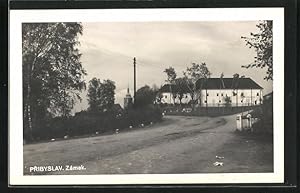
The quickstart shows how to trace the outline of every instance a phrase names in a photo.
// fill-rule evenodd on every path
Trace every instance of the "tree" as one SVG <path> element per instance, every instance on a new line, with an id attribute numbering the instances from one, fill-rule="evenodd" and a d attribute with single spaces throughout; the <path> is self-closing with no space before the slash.
<path id="1" fill-rule="evenodd" d="M 174 105 L 175 103 L 176 93 L 173 89 L 172 91 L 172 85 L 173 85 L 175 80 L 177 76 L 175 69 L 172 67 L 170 67 L 164 70 L 165 74 L 166 72 L 167 78 L 166 82 L 170 83 L 169 84 L 170 96 L 173 96 L 169 98 L 173 98 Z"/>
<path id="2" fill-rule="evenodd" d="M 229 96 L 225 96 L 224 98 L 225 104 L 226 107 L 230 107 L 231 105 L 231 101 Z"/>
<path id="3" fill-rule="evenodd" d="M 233 74 L 232 84 L 231 87 L 233 90 L 233 96 L 236 96 L 236 106 L 238 106 L 238 93 L 239 83 L 240 79 L 246 78 L 245 77 L 244 75 L 240 76 L 238 73 L 234 73 L 236 74 Z M 243 98 L 245 97 L 240 97 Z"/>
<path id="4" fill-rule="evenodd" d="M 157 93 L 147 85 L 145 85 L 137 90 L 136 95 L 137 100 L 136 107 L 145 107 L 145 106 L 153 104 L 156 98 L 156 95 Z"/>
<path id="5" fill-rule="evenodd" d="M 238 106 L 238 93 L 239 81 L 240 75 L 237 73 L 235 73 L 234 75 L 233 73 L 232 86 L 231 86 L 233 90 L 233 96 L 236 96 L 236 106 Z"/>
<path id="6" fill-rule="evenodd" d="M 103 80 L 101 83 L 101 79 L 94 78 L 89 81 L 88 92 L 87 97 L 88 95 L 89 111 L 96 112 L 104 112 L 110 110 L 114 104 L 115 98 L 115 83 L 112 81 L 108 79 L 109 80 Z"/>
<path id="7" fill-rule="evenodd" d="M 96 112 L 98 108 L 99 104 L 99 100 L 98 91 L 101 83 L 100 79 L 98 79 L 94 77 L 89 81 L 88 92 L 87 97 L 88 97 L 89 111 Z"/>
<path id="8" fill-rule="evenodd" d="M 206 65 L 206 63 L 196 64 L 198 63 L 192 63 L 192 66 L 188 67 L 187 66 L 186 72 L 183 72 L 187 85 L 190 91 L 191 97 L 194 105 L 199 98 L 200 100 L 200 106 L 202 103 L 201 98 L 201 94 L 202 88 L 207 79 L 210 78 L 211 74 Z M 198 92 L 196 83 L 199 79 L 203 79 L 202 80 L 200 83 L 199 94 L 197 98 L 197 92 Z"/>
<path id="9" fill-rule="evenodd" d="M 83 78 L 86 73 L 80 61 L 81 54 L 78 48 L 79 43 L 78 36 L 82 34 L 83 29 L 81 23 L 22 23 L 22 56 L 23 78 L 23 92 L 24 132 L 24 138 L 32 139 L 32 131 L 34 127 L 38 127 L 37 122 L 48 116 L 57 116 L 61 115 L 67 117 L 77 100 L 81 100 L 80 93 L 86 87 Z"/>
<path id="10" fill-rule="evenodd" d="M 254 58 L 254 62 L 248 65 L 241 66 L 247 68 L 253 67 L 260 68 L 267 68 L 266 77 L 265 75 L 264 79 L 269 80 L 273 80 L 273 54 L 272 50 L 273 46 L 273 24 L 271 20 L 267 20 L 269 21 L 262 21 L 257 25 L 256 26 L 260 32 L 256 33 L 250 33 L 250 37 L 242 37 L 244 36 L 240 37 L 245 40 L 246 44 L 250 48 L 254 48 L 256 52 L 256 57 Z"/>
<path id="11" fill-rule="evenodd" d="M 182 104 L 182 100 L 185 93 L 186 94 L 188 90 L 187 87 L 186 81 L 185 78 L 181 77 L 180 78 L 176 78 L 174 81 L 177 89 L 176 90 L 176 94 L 178 97 L 180 102 L 180 106 Z"/>
<path id="12" fill-rule="evenodd" d="M 115 82 L 112 81 L 108 79 L 107 80 L 103 80 L 103 81 L 100 86 L 99 92 L 100 98 L 100 102 L 99 107 L 105 111 L 105 109 L 107 110 L 112 109 L 110 108 L 114 105 L 115 99 L 115 88 L 116 90 Z"/>

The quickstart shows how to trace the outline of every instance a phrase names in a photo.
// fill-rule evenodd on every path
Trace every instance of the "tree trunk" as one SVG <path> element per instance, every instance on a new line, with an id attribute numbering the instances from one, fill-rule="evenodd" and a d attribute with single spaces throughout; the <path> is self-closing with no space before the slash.
<path id="1" fill-rule="evenodd" d="M 252 87 L 251 89 L 251 97 L 250 102 L 251 100 L 250 104 L 252 104 L 249 106 L 253 106 L 252 101 Z"/>
<path id="2" fill-rule="evenodd" d="M 200 107 L 202 107 L 202 90 L 200 88 L 199 95 Z"/>
<path id="3" fill-rule="evenodd" d="M 30 65 L 28 65 L 27 82 L 27 88 L 26 105 L 27 118 L 28 124 L 28 133 L 27 133 L 30 141 L 31 140 L 33 139 L 32 132 L 33 128 L 32 130 L 32 118 L 31 109 L 32 111 L 31 106 L 31 99 L 30 101 L 31 97 L 31 69 Z"/>
<path id="4" fill-rule="evenodd" d="M 191 97 L 192 105 L 191 103 L 192 109 L 193 112 L 195 108 L 195 91 L 193 91 L 192 95 L 191 93 Z"/>
<path id="5" fill-rule="evenodd" d="M 236 107 L 238 107 L 238 90 L 237 88 L 236 99 Z"/>
<path id="6" fill-rule="evenodd" d="M 179 98 L 180 108 L 182 106 L 182 102 L 183 96 Z"/>
<path id="7" fill-rule="evenodd" d="M 169 85 L 170 97 L 170 105 L 172 105 L 171 101 L 172 97 L 172 91 L 171 84 Z"/>
<path id="8" fill-rule="evenodd" d="M 207 88 L 206 90 L 206 110 L 208 106 L 207 95 Z"/>

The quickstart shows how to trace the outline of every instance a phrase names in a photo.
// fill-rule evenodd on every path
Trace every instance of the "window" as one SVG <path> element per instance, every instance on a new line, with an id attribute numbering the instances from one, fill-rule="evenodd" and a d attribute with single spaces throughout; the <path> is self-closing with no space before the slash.
<path id="1" fill-rule="evenodd" d="M 208 96 L 209 96 L 208 92 L 207 95 Z"/>
<path id="2" fill-rule="evenodd" d="M 257 104 L 257 101 L 255 100 L 254 104 Z"/>
<path id="3" fill-rule="evenodd" d="M 167 98 L 167 95 L 165 95 L 165 98 Z"/>
<path id="4" fill-rule="evenodd" d="M 242 98 L 244 95 L 243 91 L 241 94 Z"/>
<path id="5" fill-rule="evenodd" d="M 223 93 L 220 95 L 223 96 Z"/>
<path id="6" fill-rule="evenodd" d="M 241 100 L 241 103 L 243 103 L 243 100 Z"/>
<path id="7" fill-rule="evenodd" d="M 185 97 L 186 98 L 188 98 L 187 94 Z"/>
<path id="8" fill-rule="evenodd" d="M 217 95 L 218 96 L 219 96 L 218 92 Z"/>
<path id="9" fill-rule="evenodd" d="M 259 96 L 259 93 L 257 93 L 257 96 Z"/>
<path id="10" fill-rule="evenodd" d="M 219 100 L 219 103 L 221 103 L 221 100 Z"/>
<path id="11" fill-rule="evenodd" d="M 204 102 L 205 103 L 207 103 L 206 99 Z"/>

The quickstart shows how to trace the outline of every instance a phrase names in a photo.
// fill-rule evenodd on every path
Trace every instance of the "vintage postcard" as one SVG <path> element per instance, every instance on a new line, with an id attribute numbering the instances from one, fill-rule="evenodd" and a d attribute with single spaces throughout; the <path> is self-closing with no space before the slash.
<path id="1" fill-rule="evenodd" d="M 284 8 L 242 8 L 208 9 L 139 9 L 49 10 L 10 10 L 10 89 L 9 168 L 10 185 L 124 184 L 201 184 L 224 183 L 282 183 L 284 178 L 284 40 Z"/>

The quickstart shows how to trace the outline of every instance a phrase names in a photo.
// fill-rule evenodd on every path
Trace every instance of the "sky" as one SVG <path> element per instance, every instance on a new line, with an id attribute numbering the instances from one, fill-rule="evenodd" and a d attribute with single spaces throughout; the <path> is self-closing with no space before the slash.
<path id="1" fill-rule="evenodd" d="M 95 77 L 102 79 L 109 79 L 115 81 L 116 85 L 115 103 L 119 103 L 123 107 L 123 99 L 127 92 L 127 86 L 133 96 L 133 58 L 136 57 L 137 65 L 137 89 L 145 85 L 153 86 L 155 83 L 158 87 L 166 83 L 166 74 L 162 71 L 171 66 L 175 68 L 178 77 L 182 76 L 183 71 L 194 62 L 199 63 L 205 62 L 213 77 L 220 77 L 221 72 L 226 77 L 231 77 L 235 72 L 251 78 L 264 88 L 263 93 L 266 94 L 272 91 L 272 81 L 263 80 L 267 69 L 259 69 L 255 68 L 249 69 L 241 68 L 241 66 L 254 62 L 255 50 L 248 48 L 241 36 L 250 36 L 250 32 L 257 32 L 256 25 L 259 21 L 227 22 L 208 22 L 112 22 L 90 23 L 83 23 L 83 35 L 79 37 L 82 64 L 87 73 L 85 77 L 86 82 Z M 86 98 L 87 90 L 81 93 L 83 100 L 77 103 L 74 109 L 75 112 L 84 110 L 88 107 L 87 96 Z"/>

